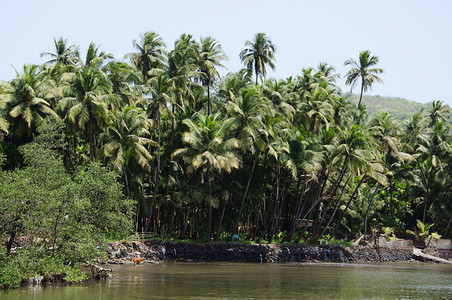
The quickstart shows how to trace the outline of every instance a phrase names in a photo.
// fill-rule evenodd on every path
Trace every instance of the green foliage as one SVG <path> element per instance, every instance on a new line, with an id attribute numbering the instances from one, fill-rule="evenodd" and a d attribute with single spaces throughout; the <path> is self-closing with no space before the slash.
<path id="1" fill-rule="evenodd" d="M 382 232 L 381 236 L 383 237 L 388 241 L 396 241 L 397 239 L 397 238 L 394 234 L 394 228 L 390 227 L 382 227 L 383 234 Z"/>
<path id="2" fill-rule="evenodd" d="M 436 232 L 430 233 L 430 229 L 435 225 L 433 224 L 425 224 L 421 221 L 417 219 L 417 232 L 414 232 L 410 230 L 407 230 L 406 232 L 415 236 L 417 239 L 426 241 L 432 239 L 439 239 L 442 237 Z"/>
<path id="3" fill-rule="evenodd" d="M 227 58 L 219 42 L 210 36 L 197 41 L 184 33 L 169 52 L 159 34 L 149 32 L 133 43 L 136 52 L 127 55 L 131 63 L 111 61 L 112 56 L 91 43 L 83 61 L 75 46 L 69 46 L 63 38 L 55 40 L 55 52 L 46 53 L 52 60 L 41 66 L 26 66 L 13 81 L 0 84 L 0 153 L 6 154 L 5 171 L 0 172 L 0 235 L 8 261 L 18 252 L 13 251 L 20 241 L 29 248 L 42 249 L 42 255 L 59 255 L 64 266 L 101 257 L 105 239 L 120 239 L 131 234 L 131 228 L 167 239 L 222 240 L 239 233 L 241 239 L 255 242 L 315 242 L 328 234 L 337 238 L 339 244 L 346 244 L 371 228 L 392 228 L 402 230 L 415 227 L 417 219 L 438 225 L 447 237 L 451 235 L 452 145 L 450 109 L 440 101 L 433 101 L 429 108 L 403 99 L 363 95 L 363 105 L 355 107 L 363 93 L 380 80 L 379 58 L 364 50 L 358 59 L 345 62 L 352 68 L 345 77 L 348 84 L 361 83 L 361 95 L 342 94 L 336 83 L 341 78 L 329 64 L 322 62 L 316 67 L 305 67 L 296 76 L 283 79 L 265 79 L 265 67 L 273 68 L 275 47 L 264 33 L 259 33 L 253 41 L 247 43 L 241 57 L 247 68 L 220 79 L 218 69 Z"/>
<path id="4" fill-rule="evenodd" d="M 0 172 L 0 237 L 9 242 L 1 247 L 0 286 L 7 287 L 17 286 L 22 279 L 27 279 L 37 275 L 65 274 L 66 281 L 81 281 L 84 277 L 78 269 L 79 263 L 105 257 L 104 247 L 105 235 L 115 233 L 119 238 L 130 234 L 132 226 L 131 217 L 135 203 L 122 195 L 122 187 L 118 182 L 117 174 L 97 164 L 81 167 L 72 175 L 67 172 L 62 161 L 54 151 L 48 147 L 48 142 L 58 140 L 58 136 L 52 136 L 52 131 L 48 132 L 43 131 L 43 135 L 34 142 L 21 147 L 25 168 Z M 16 249 L 16 242 L 21 247 Z"/>

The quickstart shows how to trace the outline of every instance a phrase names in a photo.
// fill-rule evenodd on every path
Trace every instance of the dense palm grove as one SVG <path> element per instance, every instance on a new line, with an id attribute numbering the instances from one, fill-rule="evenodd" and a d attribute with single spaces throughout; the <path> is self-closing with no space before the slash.
<path id="1" fill-rule="evenodd" d="M 299 75 L 283 79 L 266 79 L 266 68 L 275 68 L 275 46 L 265 34 L 258 33 L 239 55 L 246 68 L 220 78 L 219 72 L 227 58 L 218 41 L 211 37 L 195 40 L 191 35 L 182 34 L 170 52 L 158 34 L 149 31 L 133 42 L 133 50 L 121 62 L 91 43 L 85 56 L 63 39 L 55 40 L 55 52 L 41 54 L 51 59 L 43 65 L 25 65 L 14 79 L 0 85 L 0 115 L 1 149 L 5 159 L 3 170 L 21 169 L 26 164 L 20 146 L 32 142 L 42 134 L 42 124 L 60 124 L 60 135 L 65 142 L 52 146 L 62 159 L 67 173 L 74 174 L 81 166 L 100 165 L 116 172 L 123 185 L 123 193 L 134 211 L 132 232 L 151 232 L 163 238 L 226 239 L 236 234 L 254 241 L 315 241 L 327 234 L 340 238 L 380 232 L 384 226 L 399 230 L 414 229 L 417 220 L 434 225 L 433 229 L 449 237 L 452 217 L 451 187 L 452 183 L 450 113 L 442 101 L 433 101 L 431 109 L 401 121 L 384 112 L 370 118 L 364 106 L 344 98 L 336 83 L 342 78 L 326 63 L 302 69 Z M 376 83 L 381 82 L 377 57 L 364 50 L 357 60 L 346 60 L 350 70 L 345 76 L 346 83 L 359 88 L 360 96 Z"/>

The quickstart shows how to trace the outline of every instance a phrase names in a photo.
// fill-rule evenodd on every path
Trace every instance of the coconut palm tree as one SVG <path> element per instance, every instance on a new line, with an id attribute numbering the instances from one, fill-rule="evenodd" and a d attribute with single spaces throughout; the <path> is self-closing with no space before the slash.
<path id="1" fill-rule="evenodd" d="M 432 105 L 429 116 L 430 120 L 429 124 L 432 128 L 437 122 L 443 122 L 447 120 L 450 116 L 451 115 L 450 108 L 449 106 L 445 105 L 442 101 L 436 100 L 432 102 Z"/>
<path id="2" fill-rule="evenodd" d="M 58 40 L 54 39 L 55 53 L 49 52 L 44 52 L 40 54 L 41 57 L 48 56 L 52 58 L 45 64 L 53 64 L 70 65 L 74 65 L 77 63 L 79 55 L 77 47 L 74 45 L 68 46 L 67 40 L 60 37 Z"/>
<path id="3" fill-rule="evenodd" d="M 272 42 L 266 35 L 265 33 L 257 33 L 252 41 L 246 40 L 245 45 L 249 48 L 245 48 L 240 54 L 240 58 L 249 71 L 254 71 L 256 78 L 256 86 L 258 83 L 259 74 L 265 77 L 266 73 L 266 65 L 267 65 L 274 70 L 275 68 L 274 63 L 275 59 L 274 55 L 276 47 Z"/>
<path id="4" fill-rule="evenodd" d="M 372 85 L 376 82 L 383 83 L 382 79 L 376 75 L 384 72 L 383 69 L 373 67 L 379 62 L 379 58 L 376 56 L 371 56 L 370 50 L 366 50 L 359 53 L 359 61 L 352 59 L 345 61 L 344 65 L 352 67 L 345 76 L 347 85 L 351 85 L 351 88 L 353 88 L 357 81 L 361 78 L 361 88 L 359 101 L 358 108 L 361 104 L 363 93 L 367 91 L 368 89 L 372 89 Z"/>
<path id="5" fill-rule="evenodd" d="M 416 175 L 417 179 L 414 183 L 418 186 L 423 194 L 424 202 L 422 221 L 425 222 L 427 217 L 427 213 L 430 209 L 432 205 L 440 200 L 439 193 L 441 188 L 447 185 L 443 182 L 446 178 L 445 170 L 448 170 L 448 158 L 450 158 L 452 154 L 452 148 L 449 142 L 450 138 L 449 129 L 445 126 L 443 122 L 437 121 L 431 129 L 430 127 L 431 132 L 428 134 L 419 135 L 419 142 L 414 155 L 418 168 Z M 432 113 L 435 109 L 433 106 Z"/>
<path id="6" fill-rule="evenodd" d="M 262 120 L 264 116 L 270 114 L 270 108 L 267 102 L 261 100 L 258 90 L 255 88 L 248 88 L 241 91 L 239 95 L 235 96 L 231 93 L 231 100 L 226 103 L 225 106 L 226 115 L 230 116 L 234 121 L 236 130 L 233 136 L 237 137 L 241 144 L 243 157 L 249 151 L 254 158 L 244 193 L 239 208 L 233 232 L 234 234 L 238 232 L 238 228 L 244 205 L 249 193 L 251 181 L 253 177 L 260 154 L 265 148 L 265 144 L 262 138 L 268 136 L 266 129 Z"/>
<path id="7" fill-rule="evenodd" d="M 87 52 L 83 66 L 84 67 L 93 67 L 99 69 L 101 69 L 105 64 L 107 60 L 112 59 L 113 59 L 113 55 L 109 53 L 107 53 L 103 51 L 99 52 L 99 47 L 101 46 L 97 46 L 93 43 L 90 43 Z"/>
<path id="8" fill-rule="evenodd" d="M 116 100 L 114 95 L 111 92 L 111 83 L 103 72 L 93 67 L 83 67 L 82 69 L 74 68 L 73 72 L 63 74 L 62 80 L 63 84 L 62 88 L 64 98 L 58 103 L 58 109 L 66 118 L 67 125 L 81 131 L 85 131 L 85 133 L 88 138 L 90 145 L 90 160 L 95 161 L 97 150 L 97 132 L 101 125 L 104 124 L 107 116 L 107 107 L 109 103 Z"/>
<path id="9" fill-rule="evenodd" d="M 168 54 L 168 60 L 167 71 L 168 77 L 174 81 L 175 91 L 175 101 L 181 109 L 181 111 L 189 114 L 188 110 L 193 110 L 195 107 L 195 96 L 192 89 L 198 86 L 193 79 L 197 76 L 198 45 L 191 35 L 184 34 L 175 42 L 174 49 Z M 172 113 L 175 114 L 175 106 L 172 106 Z"/>
<path id="10" fill-rule="evenodd" d="M 208 104 L 207 115 L 210 115 L 211 111 L 210 86 L 211 87 L 215 80 L 219 75 L 216 67 L 224 67 L 221 63 L 221 61 L 229 59 L 228 58 L 222 49 L 220 43 L 211 37 L 201 38 L 199 47 L 198 60 L 198 70 L 200 74 L 200 80 L 202 84 L 207 90 L 207 96 Z"/>
<path id="11" fill-rule="evenodd" d="M 148 231 L 152 218 L 152 212 L 158 187 L 161 162 L 161 117 L 162 113 L 166 113 L 170 118 L 174 118 L 170 109 L 170 105 L 176 105 L 173 101 L 174 89 L 174 79 L 169 79 L 166 74 L 162 73 L 148 80 L 148 86 L 152 96 L 150 104 L 148 102 L 147 108 L 149 115 L 154 117 L 156 121 L 157 133 L 157 159 L 154 177 L 154 187 L 153 196 L 150 204 L 148 222 L 147 222 L 145 231 Z"/>
<path id="12" fill-rule="evenodd" d="M 310 101 L 305 103 L 301 101 L 300 109 L 305 113 L 306 117 L 306 128 L 317 132 L 320 130 L 321 123 L 325 125 L 327 130 L 333 118 L 334 111 L 332 107 L 330 98 L 332 98 L 332 95 L 326 91 L 322 89 L 317 89 L 311 93 L 311 97 Z"/>
<path id="13" fill-rule="evenodd" d="M 122 172 L 126 189 L 126 193 L 128 197 L 130 196 L 129 187 L 129 181 L 127 173 L 127 169 L 130 162 L 134 161 L 145 170 L 150 171 L 150 164 L 149 162 L 152 158 L 147 146 L 149 145 L 158 146 L 155 142 L 145 136 L 149 136 L 150 121 L 147 117 L 144 111 L 139 108 L 131 106 L 125 106 L 120 110 L 115 112 L 109 111 L 108 114 L 109 123 L 101 137 L 105 141 L 99 152 L 102 158 L 110 162 L 115 170 Z"/>
<path id="14" fill-rule="evenodd" d="M 190 119 L 186 119 L 182 122 L 188 127 L 188 131 L 184 132 L 183 137 L 183 141 L 187 147 L 177 149 L 171 156 L 176 158 L 179 157 L 186 163 L 188 172 L 192 173 L 199 170 L 201 177 L 206 185 L 208 193 L 209 219 L 208 231 L 207 235 L 210 239 L 211 233 L 212 207 L 218 202 L 212 194 L 212 172 L 217 171 L 220 173 L 223 171 L 229 173 L 234 169 L 239 169 L 239 159 L 235 151 L 240 145 L 238 139 L 228 137 L 229 132 L 233 129 L 233 119 L 228 119 L 220 122 L 220 114 L 218 113 L 212 116 L 198 114 L 196 121 Z"/>
<path id="15" fill-rule="evenodd" d="M 228 73 L 218 84 L 217 97 L 224 100 L 232 100 L 236 95 L 240 95 L 242 90 L 247 88 L 250 83 L 250 78 L 249 73 L 246 69 L 242 69 L 235 73 Z"/>
<path id="16" fill-rule="evenodd" d="M 136 91 L 132 87 L 134 82 L 138 82 L 138 76 L 133 67 L 126 63 L 115 61 L 110 61 L 105 67 L 105 71 L 107 76 L 111 83 L 112 89 L 112 93 L 118 97 L 118 103 L 113 103 L 115 104 L 111 109 L 115 110 L 120 108 L 123 105 L 131 105 L 136 95 Z"/>
<path id="17" fill-rule="evenodd" d="M 340 88 L 336 85 L 336 81 L 340 78 L 340 74 L 339 73 L 335 73 L 335 69 L 334 67 L 329 65 L 325 62 L 320 62 L 316 70 L 317 71 L 314 76 L 318 81 L 325 82 L 327 83 L 329 87 L 334 89 L 340 92 Z"/>
<path id="18" fill-rule="evenodd" d="M 23 65 L 23 74 L 16 71 L 17 77 L 8 84 L 5 84 L 5 92 L 0 95 L 0 102 L 7 105 L 6 109 L 11 120 L 12 130 L 12 134 L 17 137 L 30 137 L 40 122 L 46 117 L 50 115 L 57 116 L 50 106 L 48 100 L 54 97 L 54 93 L 55 82 L 47 77 L 38 65 Z"/>
<path id="19" fill-rule="evenodd" d="M 133 45 L 137 52 L 126 54 L 125 58 L 130 59 L 132 63 L 136 68 L 141 73 L 143 82 L 145 82 L 155 74 L 150 71 L 155 70 L 163 70 L 166 62 L 166 53 L 165 44 L 162 39 L 157 33 L 153 32 L 147 32 L 141 36 L 141 40 L 139 43 L 135 40 L 133 41 Z"/>

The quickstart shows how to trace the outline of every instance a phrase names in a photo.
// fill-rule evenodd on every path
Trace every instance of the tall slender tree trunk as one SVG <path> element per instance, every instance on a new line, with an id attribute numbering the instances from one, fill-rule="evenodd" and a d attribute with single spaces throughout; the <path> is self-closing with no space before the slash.
<path id="1" fill-rule="evenodd" d="M 93 127 L 90 121 L 88 124 L 88 137 L 90 145 L 90 161 L 93 162 L 94 162 L 96 154 L 96 148 Z"/>
<path id="2" fill-rule="evenodd" d="M 392 178 L 394 177 L 390 177 L 389 180 L 389 194 L 390 198 L 389 209 L 389 213 L 390 213 L 392 217 L 393 215 L 393 208 L 394 204 L 393 195 L 393 189 Z"/>
<path id="3" fill-rule="evenodd" d="M 305 219 L 310 215 L 312 211 L 323 199 L 325 195 L 324 196 L 323 191 L 325 188 L 326 183 L 328 180 L 328 175 L 326 175 L 324 180 L 323 181 L 322 185 L 319 189 L 316 196 L 315 197 L 314 202 L 309 209 L 302 218 L 299 219 L 297 224 L 296 225 L 297 228 L 303 221 Z M 297 238 L 296 243 L 298 243 L 301 239 L 301 234 L 299 238 Z M 307 220 L 308 222 L 310 221 L 308 220 Z"/>
<path id="4" fill-rule="evenodd" d="M 344 210 L 339 218 L 339 220 L 341 220 L 344 216 L 349 206 L 353 200 L 359 188 L 366 177 L 368 175 L 364 174 L 354 191 L 346 205 L 346 208 L 345 206 Z M 339 221 L 336 226 L 335 229 L 336 232 L 339 226 L 340 222 L 341 221 Z"/>
<path id="5" fill-rule="evenodd" d="M 171 127 L 171 142 L 172 140 L 171 147 L 171 152 L 173 152 L 175 145 L 175 108 L 173 104 L 172 109 L 172 113 L 173 115 Z"/>
<path id="6" fill-rule="evenodd" d="M 190 210 L 190 206 L 188 206 L 184 217 L 184 222 L 182 230 L 180 237 L 180 239 L 184 239 L 186 234 L 189 220 Z"/>
<path id="7" fill-rule="evenodd" d="M 122 166 L 124 179 L 126 190 L 127 199 L 128 198 L 130 198 L 129 184 L 128 179 L 127 173 L 125 165 L 125 164 L 124 162 Z"/>
<path id="8" fill-rule="evenodd" d="M 239 223 L 242 213 L 245 201 L 248 195 L 248 193 L 251 181 L 254 173 L 255 167 L 257 163 L 259 156 L 259 150 L 256 154 L 256 158 L 255 159 L 252 167 L 250 176 L 249 176 L 247 184 L 244 195 L 243 195 L 241 203 L 237 216 L 234 229 L 233 234 L 237 234 L 238 232 Z"/>
<path id="9" fill-rule="evenodd" d="M 427 191 L 425 197 L 424 196 L 424 201 L 423 216 L 422 221 L 425 225 L 425 222 L 427 210 L 429 198 L 428 197 L 428 191 Z"/>
<path id="10" fill-rule="evenodd" d="M 299 196 L 298 200 L 297 207 L 294 219 L 292 223 L 291 228 L 286 238 L 286 241 L 291 242 L 293 239 L 294 235 L 299 223 L 299 219 L 304 208 L 306 201 L 304 201 L 304 197 L 306 180 L 306 176 L 303 176 L 303 182 Z"/>
<path id="11" fill-rule="evenodd" d="M 160 161 L 161 140 L 161 136 L 160 115 L 160 111 L 161 110 L 157 109 L 157 118 L 158 140 L 158 147 L 157 162 L 157 166 L 154 173 L 154 185 L 153 194 L 150 205 L 149 209 L 148 220 L 146 224 L 145 231 L 146 232 L 148 232 L 152 221 L 153 209 L 154 204 L 157 193 L 158 183 L 159 183 Z"/>
<path id="12" fill-rule="evenodd" d="M 341 202 L 342 202 L 342 198 L 351 176 L 350 175 L 344 185 L 344 189 L 343 189 L 333 212 L 323 230 L 319 236 L 323 236 L 326 232 L 331 223 L 334 218 L 335 214 L 336 214 Z"/>
<path id="13" fill-rule="evenodd" d="M 273 239 L 274 232 L 277 224 L 278 213 L 278 209 L 280 198 L 280 167 L 276 167 L 276 188 L 275 199 L 275 203 L 273 211 L 272 221 L 270 225 L 269 231 L 268 238 L 269 243 L 271 243 Z"/>
<path id="14" fill-rule="evenodd" d="M 380 183 L 378 183 L 373 194 L 370 202 L 367 209 L 365 214 L 364 229 L 364 235 L 367 235 L 367 229 L 368 215 L 371 207 L 372 207 L 374 199 L 379 189 L 380 185 Z"/>
<path id="15" fill-rule="evenodd" d="M 360 98 L 358 104 L 358 110 L 361 104 L 362 99 L 364 90 L 364 78 L 361 77 L 361 87 Z"/>
<path id="16" fill-rule="evenodd" d="M 209 241 L 211 237 L 212 227 L 212 212 L 211 193 L 211 173 L 210 168 L 209 166 L 207 171 L 208 183 L 208 188 L 209 200 L 208 204 L 209 208 L 208 223 L 208 229 L 207 238 Z"/>
<path id="17" fill-rule="evenodd" d="M 210 83 L 207 86 L 208 103 L 208 116 L 210 116 L 211 110 L 210 92 Z M 208 81 L 210 82 L 210 80 Z"/>
<path id="18" fill-rule="evenodd" d="M 215 240 L 218 240 L 220 235 L 222 226 L 225 213 L 227 205 L 228 205 L 228 201 L 226 200 L 223 207 L 219 222 L 218 224 L 218 228 L 217 233 Z"/>

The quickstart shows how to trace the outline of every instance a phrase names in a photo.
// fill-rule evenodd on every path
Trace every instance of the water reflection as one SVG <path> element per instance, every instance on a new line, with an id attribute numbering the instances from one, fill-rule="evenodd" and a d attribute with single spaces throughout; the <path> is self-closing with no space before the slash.
<path id="1" fill-rule="evenodd" d="M 108 282 L 61 287 L 36 287 L 0 292 L 0 299 L 255 299 L 259 298 L 286 299 L 298 299 L 302 298 L 317 299 L 452 299 L 452 267 L 443 265 L 413 264 L 250 264 L 228 263 L 174 263 L 168 264 L 133 266 L 129 265 L 113 266 L 113 276 Z"/>

